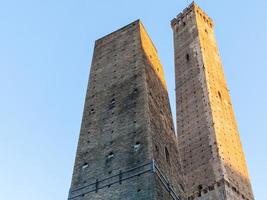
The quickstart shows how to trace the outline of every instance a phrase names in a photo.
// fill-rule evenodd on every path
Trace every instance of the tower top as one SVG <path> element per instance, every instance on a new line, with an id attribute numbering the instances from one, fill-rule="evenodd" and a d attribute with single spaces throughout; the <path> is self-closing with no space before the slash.
<path id="1" fill-rule="evenodd" d="M 191 12 L 198 13 L 206 22 L 210 24 L 211 28 L 212 27 L 214 26 L 213 21 L 199 6 L 195 3 L 195 1 L 192 2 L 192 3 L 181 12 L 173 19 L 171 21 L 171 25 L 172 27 L 179 22 L 184 20 Z"/>
<path id="2" fill-rule="evenodd" d="M 99 39 L 96 40 L 96 43 L 102 40 L 104 40 L 110 37 L 114 36 L 114 33 L 118 33 L 122 31 L 130 28 L 131 27 L 136 26 L 143 23 L 140 21 L 142 20 L 138 19 L 134 21 L 129 24 L 126 25 L 108 34 L 104 36 L 99 38 Z"/>
<path id="3" fill-rule="evenodd" d="M 157 49 L 154 44 L 147 32 L 141 20 L 142 19 L 138 19 L 134 21 L 129 24 L 122 27 L 123 28 L 117 29 L 117 30 L 110 33 L 96 40 L 95 43 L 102 43 L 106 41 L 104 40 L 110 40 L 108 39 L 114 38 L 116 33 L 117 33 L 119 36 L 122 31 L 126 31 L 130 29 L 131 28 L 135 28 L 139 27 L 139 31 L 142 28 L 145 32 L 147 36 L 155 51 L 157 52 Z"/>

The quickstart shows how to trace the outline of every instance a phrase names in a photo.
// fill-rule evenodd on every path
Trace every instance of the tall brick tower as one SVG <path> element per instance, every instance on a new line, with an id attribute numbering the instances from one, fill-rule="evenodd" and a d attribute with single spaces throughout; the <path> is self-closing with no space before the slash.
<path id="1" fill-rule="evenodd" d="M 177 144 L 177 140 L 174 130 L 166 85 L 161 64 L 157 55 L 157 51 L 146 32 L 141 22 L 138 20 L 96 41 L 94 51 L 84 109 L 77 152 L 69 196 L 68 200 L 148 200 L 160 199 L 165 200 L 180 199 L 178 194 L 183 194 L 183 182 L 179 175 L 181 172 Z"/>
<path id="2" fill-rule="evenodd" d="M 246 163 L 230 98 L 223 72 L 222 65 L 215 40 L 212 20 L 194 3 L 193 3 L 176 17 L 171 23 L 174 35 L 175 60 L 176 96 L 177 118 L 177 133 L 179 149 L 186 184 L 185 188 L 188 199 L 209 200 L 250 200 L 254 199 L 248 173 Z"/>

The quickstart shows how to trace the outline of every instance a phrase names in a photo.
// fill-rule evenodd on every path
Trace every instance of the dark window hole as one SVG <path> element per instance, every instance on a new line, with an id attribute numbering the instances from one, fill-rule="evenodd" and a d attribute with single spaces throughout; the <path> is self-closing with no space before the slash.
<path id="1" fill-rule="evenodd" d="M 186 58 L 187 62 L 191 59 L 190 58 L 189 54 L 186 54 Z"/>

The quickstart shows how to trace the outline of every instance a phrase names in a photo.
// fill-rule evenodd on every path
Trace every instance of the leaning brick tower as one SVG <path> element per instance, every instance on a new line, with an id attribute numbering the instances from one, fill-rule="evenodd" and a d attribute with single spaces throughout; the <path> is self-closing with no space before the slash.
<path id="1" fill-rule="evenodd" d="M 183 181 L 179 174 L 182 174 L 179 160 L 177 140 L 174 130 L 166 84 L 164 79 L 163 70 L 157 55 L 157 51 L 140 21 L 138 20 L 96 41 L 94 51 L 84 109 L 71 186 L 68 200 L 135 200 L 139 199 L 150 200 L 158 199 L 165 200 L 178 200 L 183 193 Z"/>
<path id="2" fill-rule="evenodd" d="M 214 35 L 213 22 L 194 2 L 192 4 L 171 21 L 174 37 L 175 59 L 176 96 L 177 122 L 177 131 L 178 143 L 185 180 L 185 188 L 188 199 L 209 200 L 254 200 L 244 154 L 242 149 L 236 121 L 234 115 L 229 93 L 224 76 L 222 65 Z"/>

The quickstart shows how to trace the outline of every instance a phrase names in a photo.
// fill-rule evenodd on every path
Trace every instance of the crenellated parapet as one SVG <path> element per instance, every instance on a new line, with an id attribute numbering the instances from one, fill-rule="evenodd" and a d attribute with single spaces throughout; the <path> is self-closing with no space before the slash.
<path id="1" fill-rule="evenodd" d="M 173 29 L 176 29 L 180 27 L 184 27 L 188 21 L 192 19 L 192 17 L 197 16 L 197 15 L 211 27 L 209 28 L 213 28 L 214 26 L 213 20 L 194 2 L 193 2 L 181 12 L 173 19 L 171 21 L 171 25 Z"/>

